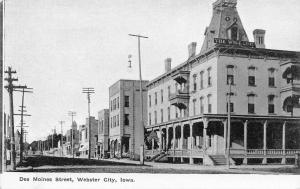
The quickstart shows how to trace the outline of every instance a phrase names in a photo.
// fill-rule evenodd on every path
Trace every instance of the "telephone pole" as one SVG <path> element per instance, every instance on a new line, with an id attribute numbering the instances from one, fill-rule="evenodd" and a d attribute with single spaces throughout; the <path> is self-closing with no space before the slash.
<path id="1" fill-rule="evenodd" d="M 90 95 L 94 93 L 95 93 L 94 88 L 88 87 L 90 88 L 83 88 L 82 93 L 86 93 L 87 94 L 88 104 L 88 120 L 89 136 L 89 148 L 88 159 L 92 158 L 91 157 L 91 127 L 90 112 Z"/>
<path id="2" fill-rule="evenodd" d="M 128 35 L 130 36 L 139 38 L 138 39 L 138 49 L 139 65 L 139 71 L 140 87 L 140 100 L 141 104 L 140 102 L 141 116 L 141 129 L 140 127 L 141 132 L 140 135 L 141 133 L 144 137 L 144 129 L 143 112 L 143 98 L 142 81 L 141 64 L 141 55 L 140 42 L 140 38 L 148 38 L 148 37 L 140 35 L 130 34 Z M 140 157 L 140 163 L 143 164 L 144 164 L 143 158 L 142 160 Z M 135 132 L 134 134 L 135 130 L 133 127 L 133 139 L 135 134 Z M 134 142 L 132 142 L 133 144 L 133 149 L 135 149 Z"/>
<path id="3" fill-rule="evenodd" d="M 68 115 L 71 116 L 71 122 L 72 120 L 71 125 L 71 144 L 72 156 L 74 159 L 74 147 L 73 136 L 75 139 L 74 135 L 73 126 L 73 117 L 76 116 L 76 112 L 74 111 L 70 111 L 69 110 Z"/>
<path id="4" fill-rule="evenodd" d="M 25 86 L 15 86 L 13 83 L 14 81 L 18 81 L 18 79 L 13 77 L 12 75 L 18 73 L 10 67 L 8 67 L 8 70 L 4 72 L 9 75 L 8 76 L 8 77 L 4 79 L 9 83 L 5 87 L 7 90 L 9 94 L 10 107 L 11 125 L 11 142 L 12 160 L 12 166 L 13 170 L 16 170 L 16 158 L 15 143 L 14 118 L 14 112 L 13 97 L 13 93 L 14 89 L 16 89 L 24 87 Z"/>
<path id="5" fill-rule="evenodd" d="M 63 156 L 63 131 L 62 126 L 64 122 L 65 121 L 59 121 L 61 128 L 61 140 L 60 145 L 61 143 L 60 147 L 61 145 L 61 156 Z"/>
<path id="6" fill-rule="evenodd" d="M 23 158 L 24 147 L 24 143 L 23 141 L 24 135 L 23 131 L 24 131 L 23 127 L 27 127 L 29 126 L 24 126 L 25 122 L 24 124 L 24 116 L 32 116 L 28 114 L 24 114 L 24 112 L 26 112 L 25 108 L 27 107 L 25 106 L 24 105 L 24 99 L 25 93 L 34 93 L 30 90 L 32 90 L 32 88 L 28 88 L 27 86 L 22 86 L 21 89 L 23 90 L 14 89 L 14 91 L 22 92 L 22 98 L 21 107 L 20 105 L 21 110 L 18 110 L 22 113 L 18 114 L 14 114 L 16 115 L 20 115 L 21 117 L 20 125 L 21 129 L 20 146 L 20 162 L 22 162 Z"/>

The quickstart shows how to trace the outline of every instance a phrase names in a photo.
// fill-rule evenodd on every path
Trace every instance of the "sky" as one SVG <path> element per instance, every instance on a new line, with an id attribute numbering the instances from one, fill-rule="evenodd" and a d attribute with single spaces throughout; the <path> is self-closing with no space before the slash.
<path id="1" fill-rule="evenodd" d="M 4 67 L 11 66 L 17 71 L 16 77 L 20 80 L 15 84 L 26 85 L 33 88 L 34 94 L 25 94 L 25 104 L 27 112 L 33 116 L 25 118 L 28 134 L 27 141 L 31 141 L 45 138 L 55 126 L 60 131 L 59 121 L 64 120 L 63 131 L 70 129 L 71 121 L 68 111 L 74 111 L 78 113 L 74 120 L 79 124 L 84 124 L 87 116 L 87 97 L 82 92 L 82 87 L 95 87 L 95 92 L 91 98 L 91 115 L 97 117 L 97 112 L 109 106 L 109 86 L 121 79 L 139 79 L 138 66 L 137 39 L 129 36 L 128 33 L 145 35 L 150 38 L 141 40 L 142 66 L 142 79 L 151 80 L 164 73 L 164 60 L 168 57 L 172 58 L 172 67 L 174 67 L 187 59 L 188 54 L 187 45 L 192 42 L 197 42 L 197 53 L 199 53 L 204 37 L 205 27 L 209 25 L 212 14 L 212 3 L 216 0 L 83 0 L 7 0 L 5 4 L 4 31 Z M 300 51 L 300 29 L 299 25 L 300 13 L 300 0 L 283 0 L 238 0 L 237 8 L 250 41 L 253 41 L 252 30 L 257 29 L 266 29 L 266 47 L 272 49 Z M 15 112 L 21 104 L 21 96 L 18 92 L 14 94 Z M 4 111 L 9 113 L 8 100 L 8 94 L 4 90 Z M 132 69 L 128 68 L 128 54 L 132 55 Z M 15 116 L 15 124 L 19 124 L 19 117 Z"/>

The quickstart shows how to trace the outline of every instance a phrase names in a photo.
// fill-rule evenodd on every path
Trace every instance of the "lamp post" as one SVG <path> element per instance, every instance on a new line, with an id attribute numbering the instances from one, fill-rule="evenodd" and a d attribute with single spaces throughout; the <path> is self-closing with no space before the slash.
<path id="1" fill-rule="evenodd" d="M 141 64 L 141 57 L 140 42 L 140 38 L 149 38 L 141 35 L 129 34 L 129 36 L 136 37 L 138 38 L 138 49 L 139 65 L 139 71 L 140 87 L 140 102 L 141 116 L 141 120 L 140 121 L 141 123 L 140 130 L 143 132 L 141 133 L 144 137 L 144 131 L 143 114 L 143 100 L 142 81 Z M 144 160 L 143 156 L 145 155 L 141 154 L 140 155 L 140 164 L 144 164 Z M 131 137 L 134 137 L 134 127 L 133 130 L 133 136 Z M 130 65 L 128 66 L 131 66 L 131 61 L 129 60 Z M 133 152 L 134 150 L 134 142 L 133 144 Z M 144 150 L 140 150 L 143 151 L 139 153 L 143 153 Z M 132 56 L 128 57 L 130 59 L 131 57 Z"/>
<path id="2" fill-rule="evenodd" d="M 231 131 L 230 133 L 231 127 L 231 99 L 232 91 L 231 93 L 232 82 L 233 82 L 232 78 L 229 78 L 228 82 L 229 86 L 228 100 L 227 109 L 227 123 L 228 127 L 227 136 L 228 134 L 227 139 L 227 166 L 229 170 L 230 168 L 230 139 Z"/>

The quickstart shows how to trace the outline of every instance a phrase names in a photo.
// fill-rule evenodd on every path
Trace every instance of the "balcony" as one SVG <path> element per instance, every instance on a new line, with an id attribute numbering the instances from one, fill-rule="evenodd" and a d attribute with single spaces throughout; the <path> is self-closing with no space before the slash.
<path id="1" fill-rule="evenodd" d="M 186 83 L 187 83 L 189 79 L 190 71 L 181 71 L 183 70 L 179 71 L 173 74 L 172 77 L 175 81 L 181 85 L 181 84 Z"/>
<path id="2" fill-rule="evenodd" d="M 190 98 L 189 94 L 187 90 L 178 90 L 175 94 L 171 94 L 169 98 L 170 104 L 175 106 L 179 108 L 180 109 L 187 109 L 189 102 L 189 98 Z"/>

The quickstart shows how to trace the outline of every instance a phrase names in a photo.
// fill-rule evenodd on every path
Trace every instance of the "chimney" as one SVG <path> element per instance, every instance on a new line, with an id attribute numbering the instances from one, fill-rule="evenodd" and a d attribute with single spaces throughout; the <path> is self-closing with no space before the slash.
<path id="1" fill-rule="evenodd" d="M 196 48 L 197 44 L 196 42 L 193 42 L 189 44 L 188 47 L 188 58 L 195 56 L 196 52 Z"/>
<path id="2" fill-rule="evenodd" d="M 171 69 L 171 63 L 172 59 L 170 58 L 166 58 L 165 61 L 165 73 L 169 72 Z"/>
<path id="3" fill-rule="evenodd" d="M 253 31 L 254 41 L 257 49 L 258 48 L 265 48 L 265 35 L 266 31 L 261 29 L 256 29 Z"/>

